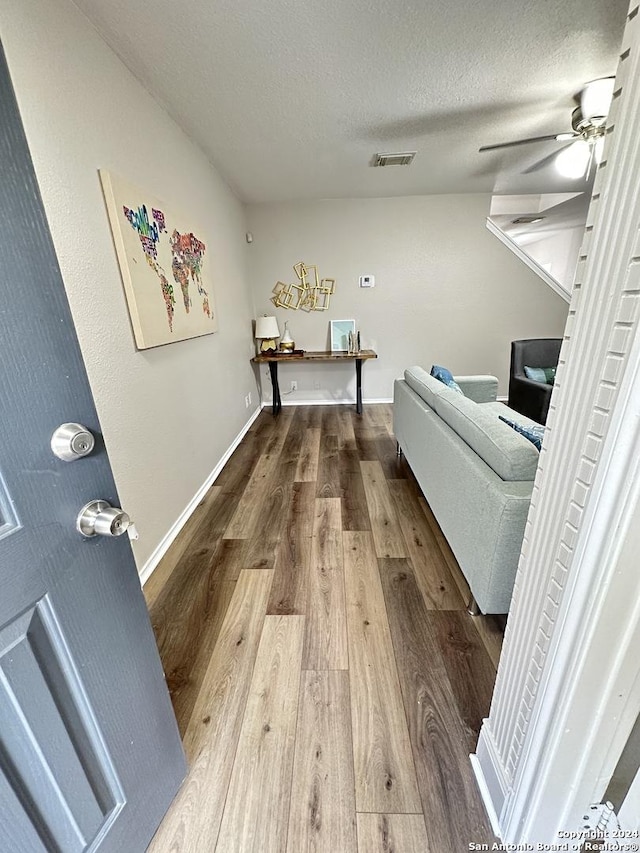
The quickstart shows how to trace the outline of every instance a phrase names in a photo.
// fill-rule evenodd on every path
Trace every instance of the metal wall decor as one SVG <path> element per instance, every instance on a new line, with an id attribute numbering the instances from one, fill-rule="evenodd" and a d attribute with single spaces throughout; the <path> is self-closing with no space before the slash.
<path id="1" fill-rule="evenodd" d="M 276 307 L 296 310 L 300 309 L 308 312 L 313 311 L 323 311 L 329 309 L 330 299 L 335 289 L 335 278 L 319 278 L 317 266 L 300 262 L 292 266 L 298 279 L 298 283 L 288 284 L 278 281 L 273 290 L 274 296 L 270 299 Z"/>

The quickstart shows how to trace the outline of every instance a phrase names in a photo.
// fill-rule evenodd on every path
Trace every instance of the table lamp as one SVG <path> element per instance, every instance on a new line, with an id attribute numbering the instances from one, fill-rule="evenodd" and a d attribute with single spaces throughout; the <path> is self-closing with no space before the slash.
<path id="1" fill-rule="evenodd" d="M 267 353 L 270 351 L 275 351 L 277 347 L 276 340 L 280 335 L 279 328 L 275 316 L 268 316 L 264 315 L 256 319 L 255 338 L 260 341 L 259 350 L 259 354 Z"/>

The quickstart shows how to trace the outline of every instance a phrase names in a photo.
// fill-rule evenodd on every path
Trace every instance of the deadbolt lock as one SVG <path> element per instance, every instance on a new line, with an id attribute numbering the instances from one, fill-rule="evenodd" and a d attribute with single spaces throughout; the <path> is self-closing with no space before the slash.
<path id="1" fill-rule="evenodd" d="M 95 439 L 91 432 L 81 424 L 75 423 L 64 423 L 54 433 L 51 439 L 51 448 L 55 456 L 64 461 L 71 462 L 90 454 L 95 446 Z"/>

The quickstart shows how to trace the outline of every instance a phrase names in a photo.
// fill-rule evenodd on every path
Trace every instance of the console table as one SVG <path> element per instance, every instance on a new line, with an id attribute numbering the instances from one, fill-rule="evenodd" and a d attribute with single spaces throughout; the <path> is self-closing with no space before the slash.
<path id="1" fill-rule="evenodd" d="M 278 414 L 281 409 L 281 400 L 278 379 L 278 365 L 282 363 L 297 362 L 332 362 L 355 361 L 356 375 L 356 410 L 358 414 L 362 414 L 362 395 L 361 386 L 362 364 L 364 360 L 377 358 L 377 353 L 372 350 L 362 350 L 354 355 L 346 352 L 318 351 L 306 351 L 302 354 L 286 354 L 274 353 L 258 355 L 251 359 L 254 364 L 268 363 L 273 390 L 273 415 Z"/>

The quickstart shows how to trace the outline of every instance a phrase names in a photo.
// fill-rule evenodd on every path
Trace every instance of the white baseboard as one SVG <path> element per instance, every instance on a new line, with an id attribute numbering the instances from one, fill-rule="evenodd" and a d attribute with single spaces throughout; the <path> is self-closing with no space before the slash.
<path id="1" fill-rule="evenodd" d="M 502 838 L 500 818 L 507 796 L 509 788 L 502 764 L 490 730 L 488 720 L 484 718 L 475 754 L 470 755 L 470 759 L 486 811 L 491 823 L 493 831 L 497 838 Z"/>
<path id="2" fill-rule="evenodd" d="M 177 536 L 208 490 L 218 477 L 226 463 L 262 410 L 262 406 L 254 412 L 233 441 L 213 470 L 163 538 L 139 572 L 139 578 L 142 587 L 146 583 L 164 555 Z"/>
<path id="3" fill-rule="evenodd" d="M 469 758 L 475 775 L 477 784 L 480 791 L 481 797 L 494 834 L 498 838 L 500 838 L 498 817 L 493 806 L 485 779 L 476 754 L 470 754 Z"/>
<path id="4" fill-rule="evenodd" d="M 295 406 L 317 406 L 346 405 L 355 406 L 357 401 L 347 399 L 337 400 L 332 398 L 332 399 L 291 400 L 281 399 L 282 407 Z M 374 398 L 370 399 L 363 399 L 363 405 L 372 404 L 393 403 L 393 398 Z M 273 405 L 272 400 L 262 402 L 262 408 L 268 408 Z"/>

